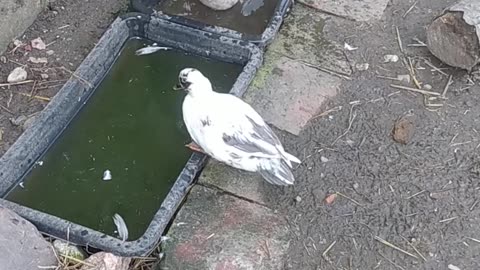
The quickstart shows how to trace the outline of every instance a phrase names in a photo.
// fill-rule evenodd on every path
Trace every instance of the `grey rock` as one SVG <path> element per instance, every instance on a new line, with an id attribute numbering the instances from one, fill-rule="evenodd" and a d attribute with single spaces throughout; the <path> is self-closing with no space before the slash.
<path id="1" fill-rule="evenodd" d="M 33 22 L 41 11 L 46 7 L 47 3 L 52 1 L 37 0 L 33 1 L 4 0 L 3 0 L 0 3 L 0 54 L 3 53 L 9 43 L 16 37 L 20 36 Z"/>
<path id="2" fill-rule="evenodd" d="M 16 270 L 37 270 L 42 268 L 51 267 L 55 268 L 58 263 L 52 245 L 43 238 L 34 225 L 24 219 L 15 213 L 1 206 L 0 207 L 0 234 L 1 238 L 0 245 L 0 263 L 1 269 Z"/>
<path id="3" fill-rule="evenodd" d="M 128 270 L 130 262 L 131 262 L 131 258 L 126 257 L 122 257 L 116 256 L 110 253 L 103 252 L 99 252 L 94 254 L 85 260 L 85 265 L 82 266 L 81 270 Z"/>
<path id="4" fill-rule="evenodd" d="M 63 241 L 59 240 L 54 240 L 53 245 L 55 249 L 58 254 L 63 255 L 70 257 L 72 257 L 79 260 L 85 260 L 87 256 L 85 252 L 79 247 L 73 245 Z"/>
<path id="5" fill-rule="evenodd" d="M 238 0 L 200 0 L 201 3 L 210 8 L 214 10 L 227 10 L 231 8 L 236 4 L 237 4 Z"/>
<path id="6" fill-rule="evenodd" d="M 28 118 L 28 117 L 24 115 L 20 115 L 20 116 L 13 118 L 13 117 L 9 119 L 12 125 L 17 126 L 19 126 L 23 124 Z"/>
<path id="7" fill-rule="evenodd" d="M 35 123 L 38 117 L 37 118 L 37 114 L 33 115 L 29 117 L 24 121 L 22 125 L 22 129 L 25 130 L 27 129 Z"/>
<path id="8" fill-rule="evenodd" d="M 445 10 L 443 14 L 435 19 L 429 26 L 427 30 L 427 42 L 429 50 L 439 59 L 450 66 L 457 67 L 471 71 L 476 65 L 480 63 L 480 2 L 477 0 L 464 0 L 457 3 L 451 7 Z"/>

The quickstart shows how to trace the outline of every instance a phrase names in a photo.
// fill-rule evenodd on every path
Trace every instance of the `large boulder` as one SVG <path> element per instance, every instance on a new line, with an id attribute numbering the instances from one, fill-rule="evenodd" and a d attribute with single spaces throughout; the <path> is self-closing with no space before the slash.
<path id="1" fill-rule="evenodd" d="M 0 207 L 0 268 L 11 270 L 31 270 L 46 269 L 51 266 L 54 270 L 58 262 L 51 244 L 43 238 L 35 226 L 15 213 L 1 206 Z"/>
<path id="2" fill-rule="evenodd" d="M 463 0 L 446 9 L 444 13 L 433 21 L 427 29 L 427 42 L 429 50 L 438 58 L 445 63 L 451 66 L 460 68 L 470 70 L 480 62 L 480 1 L 476 0 Z"/>

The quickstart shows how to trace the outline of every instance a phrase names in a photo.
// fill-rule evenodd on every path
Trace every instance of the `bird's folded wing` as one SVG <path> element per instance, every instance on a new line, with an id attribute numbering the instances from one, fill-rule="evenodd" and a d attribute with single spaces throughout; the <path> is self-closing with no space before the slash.
<path id="1" fill-rule="evenodd" d="M 277 157 L 279 154 L 277 147 L 280 143 L 277 137 L 266 123 L 258 123 L 248 116 L 244 116 L 246 117 L 240 121 L 236 122 L 234 128 L 224 132 L 222 136 L 223 141 L 228 145 L 250 155 L 260 157 Z"/>

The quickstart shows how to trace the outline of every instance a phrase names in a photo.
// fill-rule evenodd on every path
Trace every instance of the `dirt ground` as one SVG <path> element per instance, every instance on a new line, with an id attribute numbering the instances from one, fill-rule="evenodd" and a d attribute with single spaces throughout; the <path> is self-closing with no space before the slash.
<path id="1" fill-rule="evenodd" d="M 480 207 L 477 203 L 480 198 L 480 153 L 479 115 L 480 89 L 478 82 L 473 85 L 476 75 L 444 66 L 423 47 L 407 46 L 418 42 L 414 38 L 426 42 L 425 26 L 454 0 L 420 0 L 404 19 L 404 14 L 416 1 L 392 0 L 387 9 L 383 20 L 373 23 L 356 23 L 333 17 L 326 22 L 325 36 L 342 44 L 346 42 L 358 50 L 345 52 L 355 71 L 351 81 L 343 82 L 341 93 L 324 108 L 333 111 L 326 116 L 317 118 L 297 137 L 285 135 L 286 147 L 305 161 L 295 172 L 298 181 L 293 188 L 281 189 L 265 185 L 271 207 L 287 213 L 291 232 L 291 240 L 286 269 L 448 269 L 449 264 L 464 269 L 479 269 L 480 235 Z M 422 95 L 392 88 L 389 84 L 408 84 L 376 77 L 377 75 L 392 77 L 410 73 L 402 62 L 403 56 L 411 58 L 419 83 L 432 85 L 432 91 L 443 93 L 449 74 L 453 74 L 453 82 L 448 89 L 445 100 L 432 100 L 427 102 L 443 105 L 426 106 Z M 406 145 L 393 140 L 392 131 L 397 120 L 403 120 L 395 136 L 399 141 L 406 140 Z M 387 53 L 401 56 L 397 63 L 383 63 Z M 327 195 L 340 193 L 330 205 L 324 201 Z M 403 55 L 399 48 L 395 26 L 397 26 L 404 50 Z M 425 59 L 441 69 L 445 75 L 433 70 L 426 64 Z M 368 70 L 361 71 L 354 67 L 364 63 L 370 64 Z M 408 253 L 389 247 L 389 243 Z M 409 133 L 411 137 L 398 138 Z"/>
<path id="2" fill-rule="evenodd" d="M 480 88 L 475 82 L 475 75 L 443 66 L 428 51 L 426 47 L 412 47 L 407 44 L 419 43 L 412 38 L 425 41 L 425 26 L 453 0 L 420 0 L 404 19 L 404 14 L 415 1 L 392 0 L 387 9 L 383 20 L 373 23 L 357 23 L 333 17 L 328 20 L 325 27 L 325 37 L 341 43 L 345 42 L 359 49 L 345 52 L 355 71 L 351 81 L 343 82 L 341 93 L 324 107 L 332 112 L 326 116 L 315 118 L 298 138 L 284 133 L 287 148 L 305 161 L 295 172 L 298 181 L 293 188 L 281 189 L 265 185 L 271 207 L 287 214 L 292 238 L 285 269 L 447 269 L 448 263 L 463 269 L 479 269 L 480 237 L 480 208 L 479 202 L 480 161 L 479 146 Z M 11 120 L 23 116 L 28 117 L 42 109 L 47 103 L 42 97 L 51 98 L 79 64 L 118 13 L 125 10 L 127 0 L 82 1 L 57 0 L 41 15 L 20 40 L 26 43 L 40 36 L 48 46 L 44 51 L 31 50 L 22 45 L 12 53 L 13 45 L 7 51 L 0 66 L 1 82 L 5 81 L 9 72 L 19 65 L 27 64 L 28 78 L 37 82 L 17 86 L 0 87 L 0 128 L 3 134 L 0 144 L 1 156 L 22 132 L 22 124 L 14 125 Z M 443 105 L 426 106 L 423 96 L 390 87 L 390 83 L 405 84 L 376 76 L 394 77 L 409 73 L 402 61 L 403 56 L 410 57 L 419 82 L 432 85 L 432 91 L 442 92 L 448 80 L 448 74 L 453 74 L 453 82 L 449 87 L 445 100 L 426 101 Z M 392 134 L 396 121 L 401 119 L 410 135 L 404 144 L 394 141 Z M 27 61 L 30 56 L 48 58 L 48 64 L 32 64 Z M 397 63 L 384 63 L 383 57 L 389 53 L 401 56 Z M 324 198 L 336 192 L 340 193 L 331 204 L 325 203 Z M 404 53 L 399 50 L 395 25 L 401 37 Z M 425 60 L 442 69 L 445 75 L 431 69 Z M 369 63 L 369 68 L 364 71 L 358 70 L 361 63 Z M 19 93 L 29 94 L 33 93 L 41 98 L 30 98 Z M 395 246 L 397 250 L 381 242 L 380 238 Z M 47 73 L 48 78 L 41 79 Z"/>
<path id="3" fill-rule="evenodd" d="M 21 134 L 26 123 L 32 122 L 26 120 L 32 117 L 46 106 L 49 98 L 53 97 L 67 79 L 71 76 L 71 72 L 77 68 L 116 16 L 127 9 L 128 0 L 92 0 L 86 1 L 58 0 L 49 4 L 48 8 L 40 14 L 32 26 L 18 39 L 25 44 L 15 49 L 13 42 L 0 59 L 0 83 L 6 83 L 8 75 L 15 67 L 24 66 L 28 74 L 27 80 L 35 81 L 28 84 L 0 87 L 0 156 L 4 154 Z M 31 41 L 39 36 L 47 46 L 45 50 L 32 49 L 29 45 Z M 47 58 L 48 63 L 33 63 L 28 61 L 30 57 L 41 58 Z M 37 98 L 29 97 L 33 93 Z"/>

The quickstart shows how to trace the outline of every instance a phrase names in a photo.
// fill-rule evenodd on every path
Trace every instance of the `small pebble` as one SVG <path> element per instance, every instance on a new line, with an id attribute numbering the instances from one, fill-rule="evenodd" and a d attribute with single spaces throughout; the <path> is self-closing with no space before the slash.
<path id="1" fill-rule="evenodd" d="M 19 40 L 15 39 L 13 42 L 13 44 L 17 47 L 24 45 L 23 44 L 23 42 Z"/>
<path id="2" fill-rule="evenodd" d="M 369 69 L 369 64 L 367 63 L 364 63 L 360 64 L 356 64 L 355 66 L 358 71 L 365 71 Z"/>
<path id="3" fill-rule="evenodd" d="M 449 270 L 462 270 L 460 268 L 452 264 L 449 264 L 448 267 Z"/>
<path id="4" fill-rule="evenodd" d="M 358 183 L 355 183 L 354 182 L 353 187 L 356 191 L 359 187 L 359 184 Z"/>
<path id="5" fill-rule="evenodd" d="M 426 90 L 431 90 L 432 88 L 433 87 L 429 84 L 426 84 L 422 87 Z"/>
<path id="6" fill-rule="evenodd" d="M 160 242 L 165 242 L 171 239 L 170 237 L 166 236 L 162 236 Z"/>
<path id="7" fill-rule="evenodd" d="M 295 198 L 296 202 L 301 202 L 302 200 L 303 199 L 299 196 L 298 196 Z"/>
<path id="8" fill-rule="evenodd" d="M 350 147 L 354 147 L 353 146 L 355 142 L 353 140 L 347 139 L 346 141 L 347 145 L 349 145 Z"/>
<path id="9" fill-rule="evenodd" d="M 397 80 L 409 83 L 411 79 L 410 75 L 404 74 L 406 75 L 397 75 Z"/>
<path id="10" fill-rule="evenodd" d="M 27 77 L 27 71 L 22 67 L 17 67 L 8 75 L 7 82 L 11 83 L 15 83 L 25 81 Z"/>
<path id="11" fill-rule="evenodd" d="M 358 49 L 358 47 L 354 47 L 346 43 L 344 43 L 344 49 L 348 50 L 349 51 L 353 51 Z"/>
<path id="12" fill-rule="evenodd" d="M 320 159 L 321 161 L 321 162 L 325 163 L 329 161 L 329 159 L 323 156 L 322 155 Z"/>
<path id="13" fill-rule="evenodd" d="M 400 58 L 396 55 L 385 55 L 384 58 L 384 62 L 387 63 L 392 62 L 394 63 L 398 61 L 399 59 Z"/>

